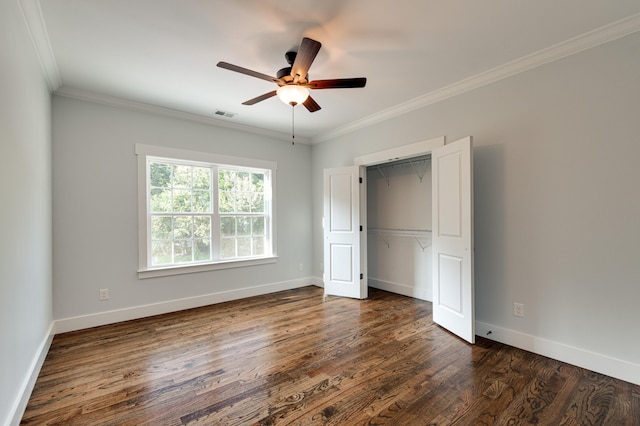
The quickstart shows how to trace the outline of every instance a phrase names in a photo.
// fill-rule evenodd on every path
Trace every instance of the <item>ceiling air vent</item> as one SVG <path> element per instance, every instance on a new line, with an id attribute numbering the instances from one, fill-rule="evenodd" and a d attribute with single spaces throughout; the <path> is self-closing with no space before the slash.
<path id="1" fill-rule="evenodd" d="M 219 110 L 216 110 L 214 113 L 215 116 L 217 116 L 229 118 L 233 118 L 236 114 L 236 113 L 227 112 Z"/>

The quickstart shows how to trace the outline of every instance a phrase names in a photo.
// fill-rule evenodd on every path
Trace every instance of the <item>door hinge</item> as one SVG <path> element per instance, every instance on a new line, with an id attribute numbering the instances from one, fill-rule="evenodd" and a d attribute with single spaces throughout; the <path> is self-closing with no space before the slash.
<path id="1" fill-rule="evenodd" d="M 360 232 L 364 231 L 363 230 L 363 226 L 361 224 L 360 226 Z"/>
<path id="2" fill-rule="evenodd" d="M 362 184 L 363 182 L 363 178 L 361 177 L 359 177 L 359 183 Z"/>
<path id="3" fill-rule="evenodd" d="M 360 275 L 360 279 L 361 281 L 364 277 L 363 278 L 363 273 L 361 273 Z"/>

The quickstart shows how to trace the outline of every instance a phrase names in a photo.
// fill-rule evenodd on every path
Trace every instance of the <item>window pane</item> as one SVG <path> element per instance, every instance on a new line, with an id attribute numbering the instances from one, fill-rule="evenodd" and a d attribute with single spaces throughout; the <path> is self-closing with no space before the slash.
<path id="1" fill-rule="evenodd" d="M 173 194 L 173 200 L 174 210 L 172 211 L 179 212 L 192 212 L 191 201 L 191 191 L 189 190 L 178 189 L 174 189 Z"/>
<path id="2" fill-rule="evenodd" d="M 197 167 L 193 167 L 193 188 L 201 189 L 210 190 L 211 186 L 211 169 L 209 168 Z"/>
<path id="3" fill-rule="evenodd" d="M 192 252 L 192 244 L 193 244 L 192 240 L 181 240 L 174 242 L 174 263 L 180 263 L 191 262 L 193 261 Z"/>
<path id="4" fill-rule="evenodd" d="M 263 213 L 264 211 L 264 195 L 262 194 L 253 194 L 252 197 L 251 211 L 255 213 Z"/>
<path id="5" fill-rule="evenodd" d="M 150 200 L 150 212 L 171 212 L 171 189 L 157 189 L 151 189 L 150 192 L 151 195 Z"/>
<path id="6" fill-rule="evenodd" d="M 252 173 L 251 180 L 252 178 L 252 186 L 251 191 L 254 192 L 260 192 L 260 193 L 264 192 L 264 174 L 260 174 Z"/>
<path id="7" fill-rule="evenodd" d="M 171 173 L 172 169 L 169 164 L 159 163 L 150 163 L 150 187 L 158 187 L 169 188 L 171 181 Z"/>
<path id="8" fill-rule="evenodd" d="M 151 220 L 152 233 L 151 238 L 154 240 L 167 240 L 172 238 L 172 220 L 171 216 L 153 216 Z"/>
<path id="9" fill-rule="evenodd" d="M 178 165 L 174 165 L 173 174 L 174 172 L 173 181 L 173 188 L 191 188 L 191 171 L 192 167 L 190 166 Z"/>
<path id="10" fill-rule="evenodd" d="M 211 218 L 208 216 L 195 216 L 194 219 L 194 238 L 209 238 L 211 235 Z"/>
<path id="11" fill-rule="evenodd" d="M 211 239 L 195 239 L 194 242 L 194 261 L 202 261 L 211 260 Z"/>
<path id="12" fill-rule="evenodd" d="M 220 218 L 221 228 L 221 232 L 222 236 L 228 237 L 229 236 L 234 237 L 236 233 L 235 218 L 236 217 L 230 217 L 226 216 L 228 217 L 222 217 Z"/>
<path id="13" fill-rule="evenodd" d="M 235 171 L 226 170 L 220 169 L 218 175 L 218 186 L 221 191 L 229 191 L 234 189 L 235 183 Z"/>
<path id="14" fill-rule="evenodd" d="M 193 217 L 189 216 L 185 217 L 181 216 L 174 216 L 174 239 L 192 239 L 192 233 Z"/>
<path id="15" fill-rule="evenodd" d="M 199 212 L 206 213 L 211 212 L 211 206 L 210 191 L 203 191 L 195 190 L 193 193 L 193 212 Z"/>
<path id="16" fill-rule="evenodd" d="M 247 236 L 251 235 L 251 217 L 242 216 L 241 217 L 237 217 L 237 235 L 240 236 Z"/>
<path id="17" fill-rule="evenodd" d="M 236 172 L 236 185 L 235 187 L 236 191 L 248 192 L 251 190 L 250 179 L 250 173 L 246 172 Z"/>
<path id="18" fill-rule="evenodd" d="M 234 212 L 235 210 L 234 202 L 235 194 L 232 192 L 219 192 L 219 212 L 224 213 Z"/>
<path id="19" fill-rule="evenodd" d="M 251 238 L 249 237 L 245 237 L 241 238 L 237 238 L 237 252 L 238 250 L 237 256 L 240 257 L 246 257 L 251 256 Z"/>
<path id="20" fill-rule="evenodd" d="M 247 213 L 251 212 L 250 207 L 251 209 L 250 203 L 251 205 L 251 195 L 248 193 L 237 193 L 236 196 L 236 210 L 234 211 L 241 213 Z"/>
<path id="21" fill-rule="evenodd" d="M 263 217 L 254 217 L 252 220 L 252 233 L 254 236 L 257 235 L 264 235 L 264 230 L 265 218 Z"/>
<path id="22" fill-rule="evenodd" d="M 265 254 L 264 247 L 264 237 L 261 236 L 257 237 L 254 236 L 252 239 L 253 247 L 253 256 L 258 256 L 263 255 Z"/>
<path id="23" fill-rule="evenodd" d="M 172 263 L 172 243 L 169 241 L 165 242 L 157 241 L 153 241 L 151 244 L 152 261 L 152 265 L 154 266 L 170 264 Z"/>
<path id="24" fill-rule="evenodd" d="M 226 258 L 231 258 L 236 257 L 235 252 L 235 247 L 236 239 L 234 238 L 222 238 L 221 241 L 221 258 L 225 259 Z"/>

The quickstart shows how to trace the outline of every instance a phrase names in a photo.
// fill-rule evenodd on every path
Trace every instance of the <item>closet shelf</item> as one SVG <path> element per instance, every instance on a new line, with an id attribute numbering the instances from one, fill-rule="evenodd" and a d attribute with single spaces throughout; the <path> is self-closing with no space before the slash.
<path id="1" fill-rule="evenodd" d="M 432 230 L 403 229 L 379 228 L 368 228 L 368 232 L 377 235 L 390 249 L 390 237 L 400 236 L 401 237 L 410 237 L 415 239 L 423 251 L 427 247 L 431 246 L 431 238 Z"/>
<path id="2" fill-rule="evenodd" d="M 427 171 L 428 167 L 428 163 L 431 158 L 431 154 L 422 157 L 412 158 L 375 166 L 379 172 L 386 181 L 388 186 L 390 186 L 390 175 L 385 173 L 383 169 L 387 168 L 391 169 L 397 167 L 402 167 L 407 165 L 411 166 L 422 184 L 423 178 Z M 420 171 L 416 165 L 422 163 L 423 165 Z"/>

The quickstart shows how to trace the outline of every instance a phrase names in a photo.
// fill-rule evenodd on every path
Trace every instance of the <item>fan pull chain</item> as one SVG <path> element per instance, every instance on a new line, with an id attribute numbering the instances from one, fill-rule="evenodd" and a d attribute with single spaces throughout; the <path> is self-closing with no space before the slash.
<path id="1" fill-rule="evenodd" d="M 295 143 L 295 140 L 294 115 L 295 104 L 293 103 L 291 103 L 292 107 L 292 145 L 296 144 Z"/>

